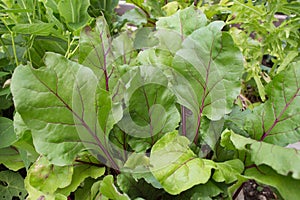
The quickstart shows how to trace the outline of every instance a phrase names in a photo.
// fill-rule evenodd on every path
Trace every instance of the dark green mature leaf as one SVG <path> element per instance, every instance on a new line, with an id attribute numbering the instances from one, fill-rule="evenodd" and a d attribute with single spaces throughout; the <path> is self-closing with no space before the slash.
<path id="1" fill-rule="evenodd" d="M 282 146 L 286 146 L 288 144 L 298 142 L 300 139 L 300 128 L 299 124 L 300 118 L 299 96 L 300 86 L 300 67 L 299 69 L 300 62 L 290 63 L 287 69 L 281 72 L 267 85 L 266 90 L 269 99 L 263 104 L 257 107 L 255 107 L 252 114 L 247 116 L 245 127 L 246 130 L 252 138 L 258 140 Z"/>
<path id="2" fill-rule="evenodd" d="M 62 0 L 58 2 L 58 10 L 60 14 L 64 19 L 66 23 L 70 29 L 75 31 L 85 26 L 90 19 L 90 17 L 88 14 L 87 10 L 91 3 L 87 0 L 82 0 L 84 1 L 78 0 Z"/>
<path id="3" fill-rule="evenodd" d="M 122 191 L 128 195 L 131 199 L 136 199 L 134 198 L 140 197 L 146 199 L 158 199 L 165 193 L 163 190 L 159 190 L 155 188 L 150 184 L 148 183 L 143 179 L 137 180 L 133 178 L 130 174 L 123 173 L 118 175 L 117 180 L 118 185 Z"/>
<path id="4" fill-rule="evenodd" d="M 9 75 L 9 73 L 0 71 L 0 78 L 5 77 L 3 76 Z"/>
<path id="5" fill-rule="evenodd" d="M 16 69 L 12 79 L 12 85 L 11 87 L 14 98 L 16 109 L 21 116 L 25 123 L 32 132 L 33 140 L 37 152 L 46 156 L 53 163 L 60 165 L 71 164 L 78 152 L 82 150 L 83 147 L 77 134 L 74 119 L 72 107 L 72 98 L 73 88 L 75 84 L 75 76 L 81 66 L 75 63 L 68 61 L 64 58 L 58 55 L 49 53 L 46 57 L 45 62 L 48 68 L 42 68 L 38 70 L 34 70 L 28 66 L 21 66 Z"/>
<path id="6" fill-rule="evenodd" d="M 126 200 L 130 200 L 130 198 L 125 194 L 121 194 L 117 189 L 113 182 L 113 176 L 111 175 L 109 175 L 105 177 L 101 183 L 100 190 L 100 191 L 102 194 L 110 199 Z"/>
<path id="7" fill-rule="evenodd" d="M 35 37 L 35 39 L 31 47 L 29 50 L 31 56 L 30 59 L 31 62 L 34 67 L 38 68 L 45 65 L 44 64 L 43 59 L 46 52 L 52 52 L 57 53 L 62 55 L 66 54 L 68 46 L 68 45 L 67 41 L 60 39 L 56 37 L 50 36 L 42 36 L 40 37 Z"/>
<path id="8" fill-rule="evenodd" d="M 18 173 L 10 171 L 1 171 L 0 174 L 0 198 L 3 199 L 12 199 L 17 198 L 21 200 L 25 200 L 27 193 L 24 187 L 24 181 L 21 175 Z"/>
<path id="9" fill-rule="evenodd" d="M 187 138 L 182 136 L 178 136 L 177 130 L 167 134 L 163 137 L 152 147 L 150 159 L 151 168 L 150 169 L 153 174 L 167 192 L 173 195 L 178 194 L 196 185 L 205 183 L 209 180 L 211 173 L 212 165 L 197 157 L 189 147 L 190 142 Z"/>
<path id="10" fill-rule="evenodd" d="M 100 195 L 101 195 L 99 191 L 101 181 L 99 181 L 95 182 L 95 180 L 91 178 L 87 178 L 81 185 L 82 186 L 78 188 L 74 193 L 75 199 L 83 199 L 83 200 L 87 199 L 87 200 L 91 199 L 95 199 L 99 198 L 99 199 L 104 200 L 100 198 Z"/>
<path id="11" fill-rule="evenodd" d="M 212 181 L 208 181 L 207 183 L 197 185 L 190 189 L 181 193 L 181 194 L 174 196 L 176 195 L 170 196 L 168 195 L 167 194 L 165 199 L 180 200 L 184 199 L 197 200 L 201 199 L 202 200 L 208 199 L 209 200 L 213 198 L 211 197 L 215 197 L 222 193 L 223 193 L 223 191 L 216 183 Z"/>
<path id="12" fill-rule="evenodd" d="M 1 117 L 0 118 L 0 139 L 1 137 L 0 144 L 0 148 L 4 148 L 9 146 L 14 142 L 15 142 L 17 138 L 16 139 L 16 134 L 14 132 L 13 125 L 13 121 L 7 118 Z"/>
<path id="13" fill-rule="evenodd" d="M 290 174 L 294 179 L 300 179 L 300 155 L 298 150 L 286 148 L 271 144 L 260 141 L 258 141 L 238 135 L 228 130 L 223 132 L 222 138 L 231 140 L 226 142 L 228 143 L 231 142 L 237 150 L 242 150 L 248 152 L 251 157 L 251 160 L 257 165 L 267 165 L 275 170 L 279 174 L 286 176 Z"/>

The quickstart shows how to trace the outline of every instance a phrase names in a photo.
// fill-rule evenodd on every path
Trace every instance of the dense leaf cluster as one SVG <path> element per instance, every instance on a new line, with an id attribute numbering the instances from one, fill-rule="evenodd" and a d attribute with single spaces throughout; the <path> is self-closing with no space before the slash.
<path id="1" fill-rule="evenodd" d="M 194 1 L 131 1 L 136 7 L 117 17 L 114 10 L 119 1 L 66 1 L 50 0 L 40 1 L 20 0 L 20 4 L 10 1 L 2 1 L 0 5 L 3 10 L 1 16 L 0 83 L 4 86 L 0 91 L 1 108 L 0 127 L 0 162 L 2 168 L 0 172 L 0 198 L 5 199 L 141 199 L 229 199 L 236 198 L 247 180 L 252 180 L 272 188 L 278 198 L 297 199 L 299 195 L 300 171 L 299 150 L 285 147 L 300 140 L 299 117 L 300 66 L 299 55 L 299 10 L 300 2 L 277 1 L 278 5 L 270 2 L 221 1 L 217 4 Z M 264 66 L 262 60 L 266 54 L 273 58 L 273 66 Z M 288 17 L 280 24 L 275 24 L 275 14 L 280 13 Z M 250 102 L 251 95 L 259 98 L 259 102 Z M 251 93 L 248 88 L 255 88 L 257 92 Z"/>

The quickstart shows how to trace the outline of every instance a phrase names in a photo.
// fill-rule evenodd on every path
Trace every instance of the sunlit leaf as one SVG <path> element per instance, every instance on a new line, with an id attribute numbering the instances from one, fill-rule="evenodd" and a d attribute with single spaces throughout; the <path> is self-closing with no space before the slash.
<path id="1" fill-rule="evenodd" d="M 211 173 L 212 165 L 206 165 L 205 161 L 197 157 L 189 148 L 190 141 L 186 137 L 178 136 L 177 130 L 173 132 L 169 133 L 163 137 L 152 147 L 150 159 L 151 171 L 155 177 L 161 184 L 165 190 L 169 193 L 174 195 L 182 192 L 198 184 L 204 184 L 209 180 Z"/>

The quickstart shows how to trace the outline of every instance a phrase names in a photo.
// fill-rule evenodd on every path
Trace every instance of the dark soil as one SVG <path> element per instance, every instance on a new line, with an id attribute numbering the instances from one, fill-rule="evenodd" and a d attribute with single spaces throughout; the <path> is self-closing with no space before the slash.
<path id="1" fill-rule="evenodd" d="M 245 182 L 242 187 L 244 196 L 244 200 L 271 200 L 278 199 L 276 195 L 269 186 L 262 186 L 253 180 L 248 180 L 250 181 Z"/>

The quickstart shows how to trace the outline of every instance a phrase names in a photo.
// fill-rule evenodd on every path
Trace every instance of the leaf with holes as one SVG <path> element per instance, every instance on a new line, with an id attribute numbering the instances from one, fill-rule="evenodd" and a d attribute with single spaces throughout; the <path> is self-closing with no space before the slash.
<path id="1" fill-rule="evenodd" d="M 27 193 L 24 187 L 24 181 L 21 175 L 18 173 L 10 171 L 1 171 L 0 174 L 0 198 L 3 199 L 17 199 L 24 200 L 27 194 Z"/>

